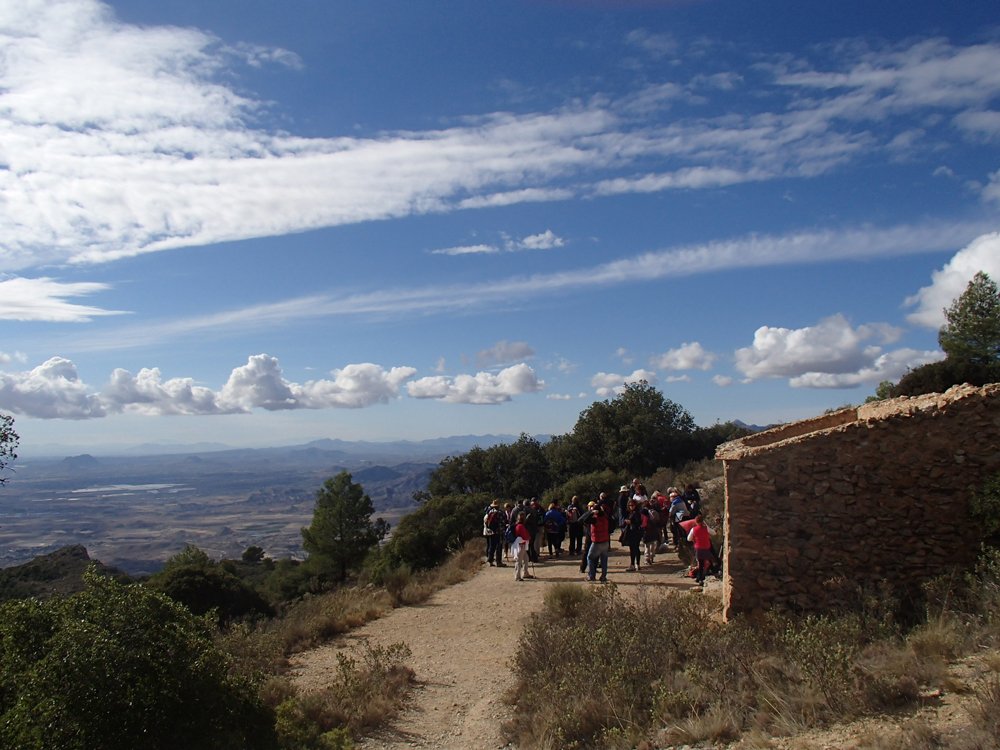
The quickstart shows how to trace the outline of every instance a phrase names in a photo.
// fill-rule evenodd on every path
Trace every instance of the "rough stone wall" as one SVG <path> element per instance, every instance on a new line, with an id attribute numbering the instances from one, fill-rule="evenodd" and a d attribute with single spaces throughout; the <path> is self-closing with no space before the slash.
<path id="1" fill-rule="evenodd" d="M 777 606 L 802 611 L 820 611 L 847 603 L 860 582 L 888 581 L 900 591 L 908 591 L 955 564 L 966 565 L 974 560 L 979 539 L 968 518 L 968 500 L 988 476 L 1000 470 L 1000 383 L 978 388 L 966 385 L 953 387 L 945 393 L 882 401 L 779 427 L 719 446 L 715 457 L 724 461 L 726 489 L 723 616 L 751 613 Z"/>

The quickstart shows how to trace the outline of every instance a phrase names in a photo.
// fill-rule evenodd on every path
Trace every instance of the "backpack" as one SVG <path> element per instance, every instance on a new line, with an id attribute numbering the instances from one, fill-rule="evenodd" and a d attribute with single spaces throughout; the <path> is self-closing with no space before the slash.
<path id="1" fill-rule="evenodd" d="M 505 543 L 509 545 L 513 544 L 517 537 L 514 523 L 512 523 L 507 527 L 504 538 Z"/>
<path id="2" fill-rule="evenodd" d="M 650 522 L 658 526 L 661 522 L 660 511 L 652 507 L 648 509 L 648 515 Z"/>
<path id="3" fill-rule="evenodd" d="M 499 530 L 501 526 L 503 518 L 501 509 L 491 507 L 486 514 L 484 521 L 484 525 L 494 531 Z"/>
<path id="4" fill-rule="evenodd" d="M 576 506 L 570 505 L 566 510 L 567 521 L 572 524 L 577 522 L 579 517 L 579 510 Z"/>

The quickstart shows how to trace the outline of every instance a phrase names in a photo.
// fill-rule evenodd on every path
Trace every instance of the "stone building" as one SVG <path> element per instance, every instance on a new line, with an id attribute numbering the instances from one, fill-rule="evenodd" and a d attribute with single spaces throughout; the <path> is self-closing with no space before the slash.
<path id="1" fill-rule="evenodd" d="M 893 399 L 847 409 L 779 427 L 721 445 L 715 455 L 724 462 L 726 490 L 723 606 L 725 618 L 775 607 L 817 612 L 848 603 L 860 584 L 887 580 L 899 593 L 913 592 L 921 583 L 955 565 L 966 566 L 974 562 L 981 534 L 969 522 L 968 501 L 988 476 L 1000 471 L 1000 383 L 982 387 L 956 386 L 943 393 Z"/>

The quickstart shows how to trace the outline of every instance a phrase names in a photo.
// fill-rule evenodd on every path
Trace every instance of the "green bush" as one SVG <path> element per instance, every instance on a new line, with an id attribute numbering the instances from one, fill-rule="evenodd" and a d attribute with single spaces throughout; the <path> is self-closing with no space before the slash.
<path id="1" fill-rule="evenodd" d="M 14 601 L 0 606 L 0 746 L 28 750 L 116 750 L 186 748 L 194 750 L 238 750 L 275 747 L 272 715 L 257 699 L 255 685 L 230 675 L 228 659 L 213 644 L 210 625 L 167 597 L 138 585 L 126 586 L 87 571 L 85 591 L 63 599 Z"/>
<path id="2" fill-rule="evenodd" d="M 484 494 L 454 494 L 433 497 L 399 521 L 391 537 L 381 550 L 390 569 L 404 564 L 414 571 L 431 568 L 441 563 L 451 554 L 461 549 L 467 541 L 481 536 L 484 509 L 488 506 L 492 498 Z"/>

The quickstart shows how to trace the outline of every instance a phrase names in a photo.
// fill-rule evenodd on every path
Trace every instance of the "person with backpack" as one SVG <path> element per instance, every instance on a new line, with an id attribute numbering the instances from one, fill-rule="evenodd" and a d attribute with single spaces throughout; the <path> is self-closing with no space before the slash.
<path id="1" fill-rule="evenodd" d="M 540 539 L 544 529 L 544 513 L 541 508 L 537 498 L 533 497 L 525 509 L 526 520 L 525 525 L 531 536 L 528 551 L 529 561 L 537 564 L 540 560 Z"/>
<path id="2" fill-rule="evenodd" d="M 483 519 L 483 534 L 486 539 L 486 548 L 487 559 L 490 566 L 505 567 L 503 560 L 503 551 L 505 523 L 505 514 L 498 501 L 494 499 L 486 510 Z"/>
<path id="3" fill-rule="evenodd" d="M 670 501 L 669 512 L 669 521 L 671 525 L 672 536 L 675 549 L 679 549 L 684 535 L 680 526 L 680 523 L 689 518 L 689 509 L 683 498 L 676 489 L 671 488 L 669 495 Z"/>
<path id="4" fill-rule="evenodd" d="M 558 501 L 553 501 L 549 506 L 543 518 L 548 549 L 549 558 L 553 556 L 559 557 L 562 553 L 562 544 L 564 540 L 567 522 L 565 514 L 559 506 Z"/>
<path id="5" fill-rule="evenodd" d="M 578 555 L 582 552 L 583 526 L 579 519 L 583 512 L 579 502 L 578 496 L 574 495 L 571 499 L 565 510 L 566 521 L 569 540 L 569 555 Z"/>

